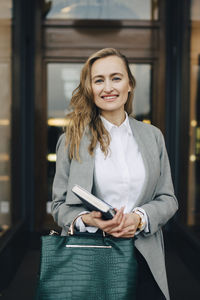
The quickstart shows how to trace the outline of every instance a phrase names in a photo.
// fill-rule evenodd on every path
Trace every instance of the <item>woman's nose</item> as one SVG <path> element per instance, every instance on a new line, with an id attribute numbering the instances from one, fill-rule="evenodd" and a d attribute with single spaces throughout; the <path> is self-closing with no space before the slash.
<path id="1" fill-rule="evenodd" d="M 106 80 L 104 86 L 104 91 L 107 93 L 112 91 L 113 90 L 112 81 L 108 80 Z"/>

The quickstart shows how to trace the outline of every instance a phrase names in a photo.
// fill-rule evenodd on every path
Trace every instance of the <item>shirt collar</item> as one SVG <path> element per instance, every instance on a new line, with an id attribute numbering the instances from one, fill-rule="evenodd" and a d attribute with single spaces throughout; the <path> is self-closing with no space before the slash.
<path id="1" fill-rule="evenodd" d="M 126 116 L 124 121 L 123 122 L 120 126 L 118 126 L 112 123 L 107 120 L 102 116 L 100 114 L 101 121 L 102 119 L 103 124 L 108 132 L 111 133 L 111 130 L 114 128 L 124 128 L 129 132 L 127 133 L 132 135 L 132 131 L 130 127 L 129 120 L 127 112 L 125 112 Z"/>

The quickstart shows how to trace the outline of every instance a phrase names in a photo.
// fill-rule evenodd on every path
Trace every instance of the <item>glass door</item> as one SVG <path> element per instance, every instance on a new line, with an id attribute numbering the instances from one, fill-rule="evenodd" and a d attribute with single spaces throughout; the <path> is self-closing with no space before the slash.
<path id="1" fill-rule="evenodd" d="M 0 237 L 12 226 L 11 207 L 11 190 L 12 186 L 11 181 L 11 101 L 12 89 L 11 84 L 12 52 L 12 48 L 11 44 L 12 34 L 12 1 L 8 1 L 2 0 L 0 3 L 0 79 L 0 103 L 1 107 L 0 112 L 0 137 L 1 141 L 0 146 Z"/>

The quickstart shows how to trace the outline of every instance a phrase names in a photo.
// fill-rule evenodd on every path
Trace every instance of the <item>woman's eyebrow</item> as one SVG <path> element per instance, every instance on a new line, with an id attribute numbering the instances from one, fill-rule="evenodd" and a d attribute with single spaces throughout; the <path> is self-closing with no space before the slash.
<path id="1" fill-rule="evenodd" d="M 123 76 L 123 74 L 119 72 L 117 72 L 109 74 L 110 78 L 111 77 L 118 75 Z M 94 75 L 96 76 L 92 77 L 92 79 L 99 78 L 103 78 L 106 76 L 102 75 L 98 74 L 100 75 Z"/>
<path id="2" fill-rule="evenodd" d="M 99 78 L 103 78 L 105 76 L 101 75 L 94 75 L 96 76 L 92 77 L 92 79 Z"/>
<path id="3" fill-rule="evenodd" d="M 117 75 L 122 76 L 124 75 L 120 72 L 116 72 L 109 75 L 112 77 Z"/>

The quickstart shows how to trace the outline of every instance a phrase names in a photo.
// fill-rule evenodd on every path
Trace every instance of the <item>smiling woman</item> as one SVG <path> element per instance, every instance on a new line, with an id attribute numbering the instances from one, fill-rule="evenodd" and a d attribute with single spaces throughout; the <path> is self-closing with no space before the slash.
<path id="1" fill-rule="evenodd" d="M 117 50 L 112 48 L 105 48 L 90 56 L 83 67 L 78 87 L 74 90 L 71 101 L 72 112 L 67 115 L 68 125 L 66 129 L 66 134 L 61 135 L 57 144 L 57 150 L 56 171 L 53 184 L 52 214 L 55 220 L 62 229 L 62 235 L 67 235 L 70 224 L 75 224 L 77 231 L 90 233 L 93 238 L 100 230 L 117 239 L 131 239 L 136 250 L 136 255 L 133 253 L 133 259 L 138 265 L 138 271 L 127 279 L 131 286 L 135 286 L 134 279 L 136 274 L 139 278 L 136 289 L 131 289 L 131 297 L 127 297 L 127 293 L 123 290 L 118 298 L 114 295 L 107 284 L 105 275 L 105 292 L 95 286 L 97 295 L 104 293 L 103 300 L 108 298 L 106 292 L 110 293 L 109 299 L 151 299 L 160 300 L 169 298 L 164 256 L 163 241 L 161 228 L 174 214 L 178 207 L 171 179 L 170 167 L 163 137 L 159 129 L 151 125 L 136 121 L 132 116 L 132 103 L 135 80 L 130 70 L 126 57 Z M 94 211 L 87 211 L 80 201 L 72 192 L 74 185 L 79 185 L 99 198 L 105 201 L 116 210 L 115 216 L 110 220 L 104 220 L 100 212 Z M 86 291 L 82 291 L 80 299 L 95 299 Z M 119 267 L 119 273 L 123 271 Z"/>

